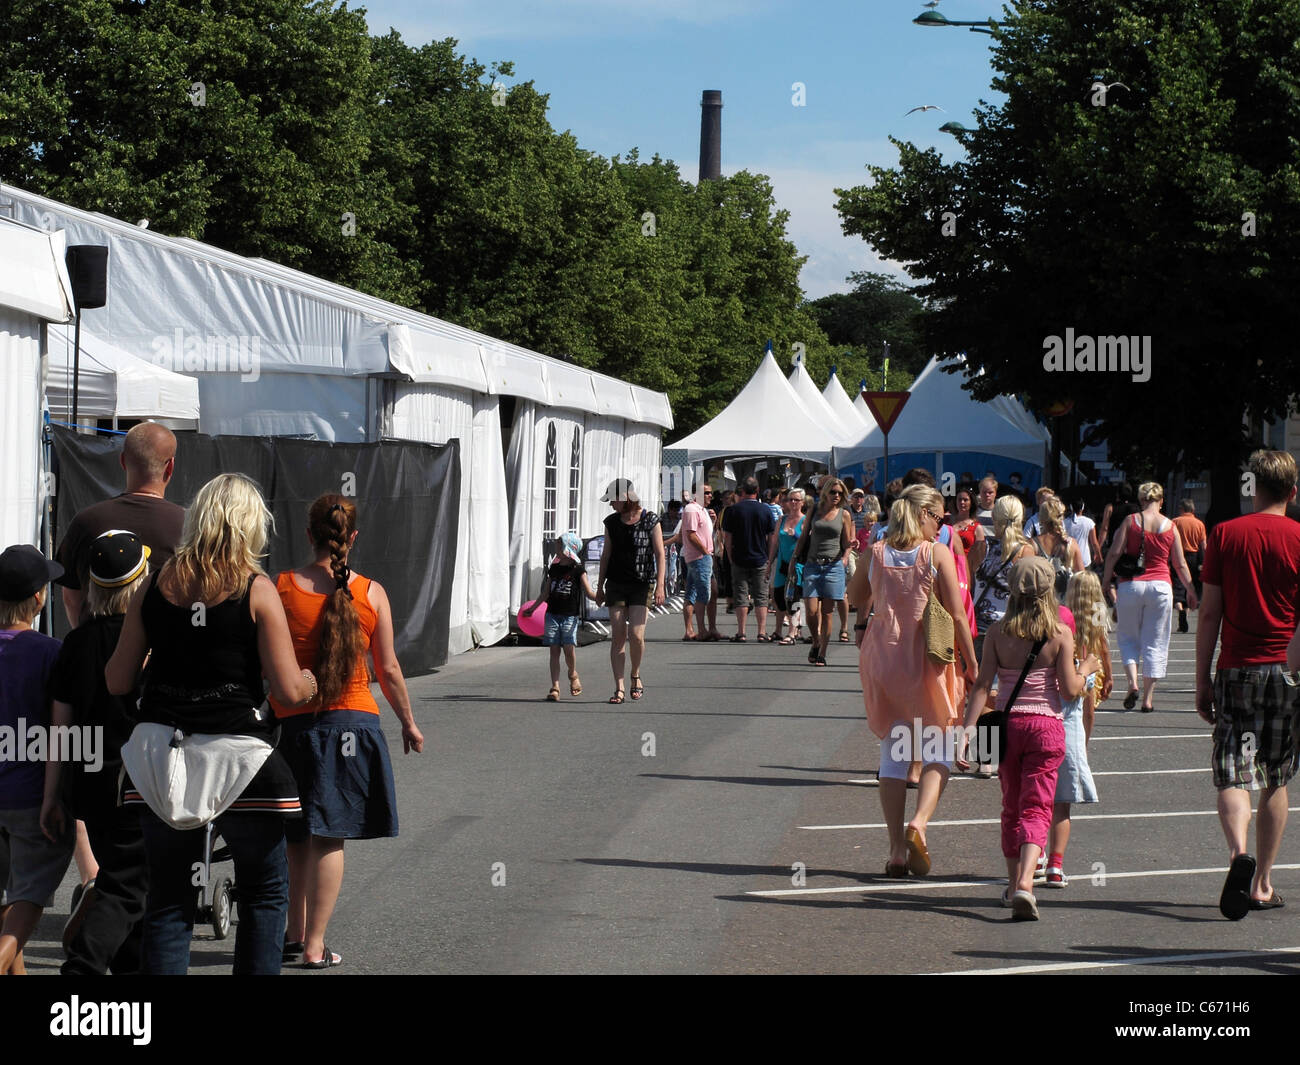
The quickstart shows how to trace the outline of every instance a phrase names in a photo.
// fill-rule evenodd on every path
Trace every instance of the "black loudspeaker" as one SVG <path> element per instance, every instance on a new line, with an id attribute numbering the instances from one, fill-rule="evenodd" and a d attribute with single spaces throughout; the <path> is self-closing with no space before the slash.
<path id="1" fill-rule="evenodd" d="M 74 299 L 78 310 L 103 307 L 107 300 L 107 281 L 108 247 L 95 245 L 77 245 L 67 247 L 65 260 L 72 285 Z"/>

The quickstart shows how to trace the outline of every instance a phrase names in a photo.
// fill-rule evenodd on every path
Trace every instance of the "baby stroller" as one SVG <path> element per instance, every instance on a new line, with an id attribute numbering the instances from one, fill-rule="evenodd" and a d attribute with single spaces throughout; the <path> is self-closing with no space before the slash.
<path id="1" fill-rule="evenodd" d="M 211 922 L 215 938 L 220 941 L 226 939 L 229 933 L 237 895 L 236 887 L 232 876 L 223 874 L 213 878 L 212 866 L 217 863 L 230 861 L 232 857 L 229 847 L 223 844 L 218 847 L 214 821 L 209 821 L 205 827 L 205 835 L 202 868 L 196 863 L 194 883 L 198 891 L 198 906 L 195 921 Z"/>

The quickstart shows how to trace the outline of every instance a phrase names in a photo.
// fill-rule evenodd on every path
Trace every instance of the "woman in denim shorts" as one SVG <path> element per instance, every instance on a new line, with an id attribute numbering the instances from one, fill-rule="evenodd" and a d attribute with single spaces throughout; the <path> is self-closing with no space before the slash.
<path id="1" fill-rule="evenodd" d="M 807 658 L 811 665 L 825 666 L 835 602 L 845 599 L 845 560 L 854 541 L 854 527 L 850 512 L 844 505 L 846 490 L 844 482 L 836 478 L 827 478 L 822 485 L 817 509 L 807 517 L 788 572 L 788 580 L 794 580 L 794 563 L 803 562 L 802 594 L 807 604 L 810 632 L 815 640 Z"/>

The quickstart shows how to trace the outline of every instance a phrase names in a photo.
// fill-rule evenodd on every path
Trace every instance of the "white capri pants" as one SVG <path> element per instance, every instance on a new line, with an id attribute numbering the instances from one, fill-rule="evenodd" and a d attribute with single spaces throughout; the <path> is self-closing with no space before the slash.
<path id="1" fill-rule="evenodd" d="M 1166 675 L 1173 606 L 1172 584 L 1165 580 L 1142 581 L 1121 581 L 1117 593 L 1117 634 L 1121 658 L 1125 665 L 1140 663 L 1142 675 L 1148 679 L 1161 679 Z"/>
<path id="2" fill-rule="evenodd" d="M 919 727 L 919 722 L 894 722 L 889 732 L 881 740 L 879 779 L 905 780 L 912 762 L 922 762 L 924 766 L 939 765 L 951 770 L 955 753 L 956 736 L 954 728 Z"/>

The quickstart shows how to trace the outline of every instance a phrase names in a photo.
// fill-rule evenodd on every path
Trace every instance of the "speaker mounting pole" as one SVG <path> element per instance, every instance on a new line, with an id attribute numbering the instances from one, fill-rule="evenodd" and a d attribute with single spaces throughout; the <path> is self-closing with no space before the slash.
<path id="1" fill-rule="evenodd" d="M 74 430 L 77 425 L 79 393 L 79 365 L 81 318 L 82 310 L 103 307 L 107 299 L 107 275 L 108 245 L 72 245 L 67 248 L 65 257 L 73 292 L 73 299 L 76 309 L 76 319 L 74 335 L 74 358 L 71 420 Z"/>

